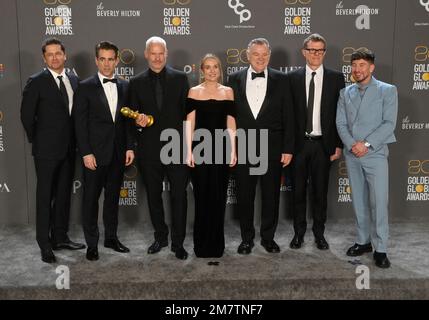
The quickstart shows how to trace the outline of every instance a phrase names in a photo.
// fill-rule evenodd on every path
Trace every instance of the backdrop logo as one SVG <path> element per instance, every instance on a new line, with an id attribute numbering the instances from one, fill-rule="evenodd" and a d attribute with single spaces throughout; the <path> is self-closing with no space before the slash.
<path id="1" fill-rule="evenodd" d="M 355 8 L 344 8 L 343 1 L 340 1 L 336 6 L 336 16 L 357 16 L 355 21 L 355 25 L 358 30 L 370 30 L 370 16 L 379 14 L 379 8 L 370 8 L 366 5 L 359 5 Z"/>
<path id="2" fill-rule="evenodd" d="M 429 0 L 419 0 L 420 4 L 425 8 L 428 13 L 429 11 Z"/>
<path id="3" fill-rule="evenodd" d="M 188 64 L 183 67 L 183 71 L 187 74 L 189 79 L 193 82 L 195 82 L 199 80 L 199 72 L 197 66 L 196 68 L 196 64 Z"/>
<path id="4" fill-rule="evenodd" d="M 138 206 L 137 195 L 137 184 L 136 179 L 138 172 L 137 167 L 133 164 L 126 168 L 124 175 L 124 180 L 121 187 L 119 201 L 119 205 L 124 206 Z"/>
<path id="5" fill-rule="evenodd" d="M 102 1 L 96 7 L 96 13 L 97 17 L 127 17 L 125 18 L 132 17 L 139 17 L 141 16 L 141 12 L 140 10 L 120 9 L 122 10 L 116 9 L 105 9 Z"/>
<path id="6" fill-rule="evenodd" d="M 133 50 L 128 48 L 124 48 L 119 50 L 119 57 L 120 63 L 115 69 L 115 75 L 127 80 L 129 80 L 133 75 L 134 77 L 134 68 L 133 64 L 135 60 L 135 54 Z"/>
<path id="7" fill-rule="evenodd" d="M 251 11 L 247 9 L 242 9 L 245 8 L 245 5 L 243 4 L 238 0 L 228 0 L 228 6 L 235 11 L 233 12 L 240 17 L 240 24 L 243 22 L 250 20 L 252 15 L 251 16 Z"/>
<path id="8" fill-rule="evenodd" d="M 4 76 L 4 64 L 0 64 L 0 78 L 1 80 Z"/>
<path id="9" fill-rule="evenodd" d="M 289 175 L 282 175 L 281 178 L 280 191 L 283 192 L 291 192 L 292 190 L 292 181 Z"/>
<path id="10" fill-rule="evenodd" d="M 1 123 L 3 119 L 3 113 L 4 112 L 0 111 L 0 152 L 4 152 L 5 150 L 4 143 L 3 132 L 3 128 L 1 124 Z"/>
<path id="11" fill-rule="evenodd" d="M 347 175 L 347 171 L 346 164 L 344 160 L 338 162 L 338 177 L 339 175 L 338 182 L 338 203 L 352 202 L 351 193 L 351 189 L 348 176 Z"/>
<path id="12" fill-rule="evenodd" d="M 10 193 L 11 191 L 7 184 L 4 182 L 2 183 L 0 183 L 0 193 Z"/>
<path id="13" fill-rule="evenodd" d="M 49 6 L 44 9 L 45 24 L 46 28 L 45 31 L 45 35 L 51 35 L 49 36 L 60 35 L 73 35 L 72 20 L 72 9 L 67 5 L 71 3 L 71 0 L 44 0 L 44 3 Z M 56 7 L 52 7 L 52 5 L 56 5 Z"/>
<path id="14" fill-rule="evenodd" d="M 346 86 L 355 83 L 355 80 L 352 75 L 351 70 L 351 56 L 353 52 L 359 50 L 368 51 L 368 48 L 364 47 L 360 47 L 356 48 L 352 47 L 344 47 L 342 51 L 342 62 L 343 60 L 342 73 L 343 71 Z"/>
<path id="15" fill-rule="evenodd" d="M 413 86 L 413 90 L 429 90 L 429 50 L 428 46 L 423 45 L 419 45 L 415 47 L 414 53 L 415 65 L 414 63 Z"/>
<path id="16" fill-rule="evenodd" d="M 285 0 L 286 7 L 284 11 L 284 34 L 298 34 L 302 35 L 311 33 L 311 7 L 309 7 L 311 0 Z"/>
<path id="17" fill-rule="evenodd" d="M 425 130 L 429 129 L 429 122 L 425 123 L 426 122 L 411 122 L 408 116 L 408 114 L 406 117 L 402 119 L 402 130 Z"/>
<path id="18" fill-rule="evenodd" d="M 409 173 L 407 184 L 407 201 L 425 201 L 429 200 L 429 158 L 424 160 L 410 160 L 408 163 L 408 175 Z"/>
<path id="19" fill-rule="evenodd" d="M 191 0 L 163 0 L 163 3 L 168 6 L 174 6 L 172 7 L 164 7 L 163 14 L 164 31 L 163 34 L 166 35 L 191 35 L 190 14 L 190 8 L 184 7 L 183 6 L 190 4 Z"/>
<path id="20" fill-rule="evenodd" d="M 232 174 L 229 179 L 227 190 L 227 195 L 226 204 L 235 204 L 237 203 L 236 186 L 236 180 L 234 176 Z"/>
<path id="21" fill-rule="evenodd" d="M 238 71 L 246 67 L 249 63 L 248 59 L 247 58 L 247 50 L 246 48 L 242 49 L 236 48 L 228 48 L 226 51 L 226 61 L 227 69 L 226 67 L 227 74 L 228 76 L 233 73 Z"/>
<path id="22" fill-rule="evenodd" d="M 286 73 L 302 68 L 302 66 L 283 66 L 279 68 L 279 71 L 284 72 L 282 73 Z"/>
<path id="23" fill-rule="evenodd" d="M 4 144 L 3 133 L 3 128 L 1 124 L 0 126 L 0 152 L 4 152 L 5 150 Z"/>

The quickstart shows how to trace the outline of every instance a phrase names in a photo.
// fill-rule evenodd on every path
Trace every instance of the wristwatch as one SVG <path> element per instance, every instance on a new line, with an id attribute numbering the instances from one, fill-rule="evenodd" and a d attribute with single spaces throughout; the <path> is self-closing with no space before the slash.
<path id="1" fill-rule="evenodd" d="M 365 141 L 364 144 L 364 146 L 368 148 L 372 146 L 371 145 L 369 142 Z"/>

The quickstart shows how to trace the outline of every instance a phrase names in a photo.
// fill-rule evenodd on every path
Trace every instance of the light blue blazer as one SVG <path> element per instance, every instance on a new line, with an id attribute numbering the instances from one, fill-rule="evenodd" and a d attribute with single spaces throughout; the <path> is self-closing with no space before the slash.
<path id="1" fill-rule="evenodd" d="M 353 144 L 357 141 L 367 140 L 375 151 L 388 144 L 396 141 L 394 131 L 396 123 L 398 108 L 398 101 L 397 88 L 393 85 L 382 82 L 372 77 L 364 96 L 361 98 L 357 83 L 340 90 L 340 96 L 338 101 L 336 122 L 338 133 L 344 144 L 345 150 L 351 150 Z"/>

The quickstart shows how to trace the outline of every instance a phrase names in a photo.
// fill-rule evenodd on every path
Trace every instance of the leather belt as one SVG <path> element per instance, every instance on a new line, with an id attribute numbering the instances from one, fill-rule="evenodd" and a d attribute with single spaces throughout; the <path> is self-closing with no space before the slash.
<path id="1" fill-rule="evenodd" d="M 322 136 L 321 135 L 319 136 L 315 136 L 305 135 L 304 139 L 307 140 L 311 141 L 315 141 L 322 140 Z"/>

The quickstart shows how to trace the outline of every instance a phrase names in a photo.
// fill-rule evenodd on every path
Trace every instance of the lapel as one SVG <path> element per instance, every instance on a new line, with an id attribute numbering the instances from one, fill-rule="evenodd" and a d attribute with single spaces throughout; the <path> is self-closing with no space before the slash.
<path id="1" fill-rule="evenodd" d="M 321 127 L 323 124 L 323 120 L 322 122 L 325 106 L 327 101 L 328 95 L 328 88 L 330 83 L 328 78 L 329 76 L 329 70 L 328 70 L 325 68 L 323 68 L 323 73 L 322 90 L 321 94 L 320 111 L 320 119 Z"/>
<path id="2" fill-rule="evenodd" d="M 44 72 L 45 76 L 46 76 L 49 87 L 48 89 L 50 92 L 54 92 L 55 95 L 57 100 L 60 101 L 61 105 L 64 107 L 68 114 L 69 112 L 69 106 L 65 105 L 64 101 L 58 86 L 55 79 L 50 71 L 46 68 Z"/>
<path id="3" fill-rule="evenodd" d="M 254 117 L 247 99 L 246 91 L 247 79 L 247 75 L 249 67 L 246 67 L 240 72 L 239 77 L 239 88 L 240 100 L 244 102 L 243 105 L 244 110 L 242 111 L 246 111 L 251 118 L 254 119 Z"/>
<path id="4" fill-rule="evenodd" d="M 299 87 L 301 91 L 300 95 L 302 98 L 303 99 L 301 105 L 300 103 L 301 112 L 304 112 L 302 113 L 307 114 L 307 102 L 306 83 L 306 67 L 304 66 L 305 67 L 299 69 L 298 72 L 299 76 L 299 80 L 300 84 Z M 306 117 L 301 117 L 302 119 L 306 119 Z"/>
<path id="5" fill-rule="evenodd" d="M 73 92 L 75 92 L 77 88 L 78 84 L 78 81 L 76 76 L 72 73 L 66 71 L 67 76 L 70 82 Z"/>
<path id="6" fill-rule="evenodd" d="M 155 89 L 151 81 L 150 74 L 150 69 L 148 68 L 142 75 L 142 79 L 141 77 L 142 82 L 141 87 L 143 100 L 146 104 L 147 105 L 135 106 L 131 106 L 133 110 L 140 110 L 141 112 L 148 113 L 154 115 L 159 115 L 159 110 L 156 103 L 155 93 Z M 163 95 L 165 95 L 165 91 L 164 89 Z M 164 98 L 163 100 L 163 105 L 164 103 Z M 152 108 L 149 106 L 153 106 Z"/>
<path id="7" fill-rule="evenodd" d="M 259 112 L 257 116 L 257 119 L 260 118 L 263 113 L 267 108 L 268 104 L 269 106 L 270 99 L 272 92 L 273 82 L 274 80 L 270 68 L 267 68 L 267 85 L 266 92 L 263 103 L 262 104 Z"/>
<path id="8" fill-rule="evenodd" d="M 124 105 L 124 103 L 123 98 L 124 100 L 123 93 L 123 83 L 118 77 L 117 80 L 117 104 L 115 116 L 115 122 L 116 124 L 118 120 L 120 115 L 120 110 Z"/>
<path id="9" fill-rule="evenodd" d="M 109 105 L 108 100 L 104 91 L 104 89 L 100 81 L 98 74 L 96 74 L 93 79 L 94 79 L 95 84 L 96 88 L 96 92 L 100 102 L 103 108 L 104 111 L 105 109 L 105 115 L 109 117 L 109 118 L 113 123 L 113 121 Z"/>
<path id="10" fill-rule="evenodd" d="M 353 84 L 348 91 L 349 99 L 350 97 L 351 104 L 353 108 L 354 109 L 350 110 L 348 111 L 351 112 L 353 117 L 352 123 L 354 123 L 358 116 L 358 115 L 362 102 L 357 84 Z"/>

